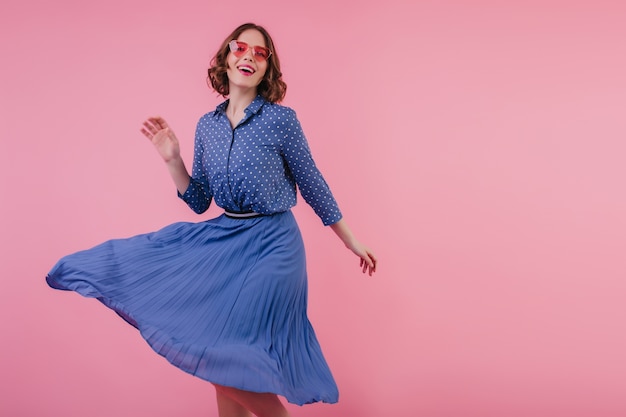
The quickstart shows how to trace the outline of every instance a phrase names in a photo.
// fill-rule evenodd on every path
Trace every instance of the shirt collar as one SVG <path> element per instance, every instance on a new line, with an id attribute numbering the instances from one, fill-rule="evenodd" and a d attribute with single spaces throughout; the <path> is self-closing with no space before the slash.
<path id="1" fill-rule="evenodd" d="M 266 102 L 266 101 L 261 95 L 257 95 L 255 98 L 248 106 L 245 110 L 245 114 L 257 114 L 261 108 Z M 225 115 L 226 109 L 229 102 L 229 98 L 216 107 L 216 113 L 220 113 Z"/>

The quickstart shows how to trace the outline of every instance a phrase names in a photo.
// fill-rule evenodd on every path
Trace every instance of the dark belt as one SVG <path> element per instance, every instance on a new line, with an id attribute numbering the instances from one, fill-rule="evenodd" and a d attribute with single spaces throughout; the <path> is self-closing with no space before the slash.
<path id="1" fill-rule="evenodd" d="M 257 213 L 253 211 L 246 211 L 242 212 L 225 210 L 224 212 L 225 216 L 230 218 L 237 219 L 246 219 L 260 217 L 265 215 L 258 213 Z"/>

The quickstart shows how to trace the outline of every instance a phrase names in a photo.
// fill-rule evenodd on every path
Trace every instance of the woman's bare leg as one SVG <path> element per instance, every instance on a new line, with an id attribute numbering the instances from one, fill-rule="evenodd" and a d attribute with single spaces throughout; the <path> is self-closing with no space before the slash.
<path id="1" fill-rule="evenodd" d="M 215 385 L 218 402 L 219 417 L 249 417 L 251 412 L 258 417 L 289 417 L 287 410 L 280 401 L 276 394 L 268 393 L 258 393 L 240 390 L 235 388 Z"/>
<path id="2" fill-rule="evenodd" d="M 221 393 L 219 389 L 218 390 L 216 386 L 216 393 L 218 412 L 219 417 L 250 417 L 253 415 L 247 409 L 237 402 L 229 397 Z"/>

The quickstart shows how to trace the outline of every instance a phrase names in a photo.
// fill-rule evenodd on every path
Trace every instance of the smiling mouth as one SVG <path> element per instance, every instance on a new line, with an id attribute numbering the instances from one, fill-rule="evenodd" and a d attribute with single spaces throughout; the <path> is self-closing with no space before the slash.
<path id="1" fill-rule="evenodd" d="M 238 69 L 243 75 L 250 76 L 254 74 L 255 72 L 255 70 L 251 67 L 245 65 L 243 66 L 238 67 Z"/>

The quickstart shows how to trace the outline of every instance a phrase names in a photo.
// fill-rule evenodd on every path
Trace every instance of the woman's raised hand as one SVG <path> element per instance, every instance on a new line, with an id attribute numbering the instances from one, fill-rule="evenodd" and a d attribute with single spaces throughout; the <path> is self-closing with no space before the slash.
<path id="1" fill-rule="evenodd" d="M 173 132 L 169 127 L 166 121 L 160 117 L 151 117 L 144 121 L 141 131 L 152 143 L 162 158 L 167 163 L 180 157 L 180 148 L 178 140 Z"/>

